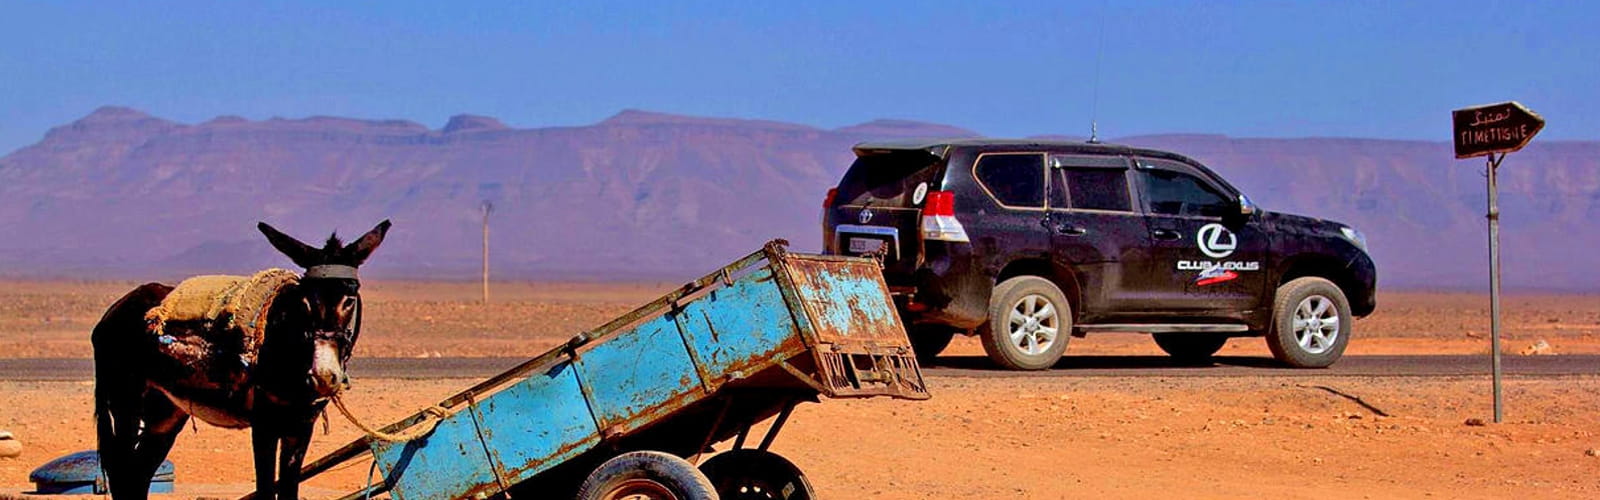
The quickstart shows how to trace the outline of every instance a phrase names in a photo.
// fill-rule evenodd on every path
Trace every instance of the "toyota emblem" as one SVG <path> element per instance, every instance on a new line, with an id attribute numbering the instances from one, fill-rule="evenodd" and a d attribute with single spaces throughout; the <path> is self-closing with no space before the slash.
<path id="1" fill-rule="evenodd" d="M 859 211 L 858 219 L 859 223 L 864 224 L 868 223 L 873 217 L 873 213 L 868 208 L 864 208 L 860 213 Z"/>

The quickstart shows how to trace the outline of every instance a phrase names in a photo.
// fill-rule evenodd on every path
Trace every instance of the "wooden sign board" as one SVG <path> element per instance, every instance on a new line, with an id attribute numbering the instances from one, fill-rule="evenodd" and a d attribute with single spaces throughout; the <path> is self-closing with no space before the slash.
<path id="1" fill-rule="evenodd" d="M 1452 112 L 1454 127 L 1453 132 L 1456 159 L 1512 152 L 1522 149 L 1545 126 L 1544 118 L 1514 101 L 1456 110 Z"/>

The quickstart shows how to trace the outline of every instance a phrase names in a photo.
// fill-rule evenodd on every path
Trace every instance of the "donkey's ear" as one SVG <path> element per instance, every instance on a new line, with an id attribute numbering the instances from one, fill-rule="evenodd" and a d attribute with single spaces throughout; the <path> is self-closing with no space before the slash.
<path id="1" fill-rule="evenodd" d="M 266 237 L 273 247 L 288 257 L 297 265 L 308 268 L 322 263 L 321 251 L 303 243 L 281 232 L 264 222 L 260 222 L 257 227 Z"/>
<path id="2" fill-rule="evenodd" d="M 353 266 L 360 266 L 382 242 L 392 223 L 388 220 L 384 220 L 371 230 L 343 249 L 342 253 L 347 260 L 346 264 Z"/>

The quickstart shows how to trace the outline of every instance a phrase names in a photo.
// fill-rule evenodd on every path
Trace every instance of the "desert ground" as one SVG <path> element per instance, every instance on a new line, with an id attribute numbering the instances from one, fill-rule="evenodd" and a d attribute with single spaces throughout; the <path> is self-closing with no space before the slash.
<path id="1" fill-rule="evenodd" d="M 1488 377 L 1187 376 L 1183 377 L 929 377 L 930 401 L 840 400 L 802 406 L 774 448 L 806 470 L 823 498 L 1148 498 L 1157 496 L 1203 498 L 1594 498 L 1600 495 L 1600 367 L 1589 375 L 1508 379 L 1506 423 L 1469 426 L 1468 419 L 1489 420 Z M 496 283 L 489 305 L 479 303 L 476 283 L 365 283 L 367 318 L 357 357 L 531 356 L 642 303 L 677 284 L 553 283 Z M 103 309 L 135 283 L 0 282 L 0 358 L 85 358 L 92 355 L 87 334 Z M 1488 352 L 1487 301 L 1483 294 L 1393 292 L 1381 294 L 1378 314 L 1358 322 L 1348 354 L 1471 354 Z M 31 489 L 26 474 L 52 457 L 94 447 L 90 382 L 0 381 L 0 430 L 12 431 L 25 446 L 21 457 L 0 460 L 0 497 Z M 1506 355 L 1600 354 L 1600 296 L 1512 293 L 1505 298 Z M 182 435 L 171 458 L 178 466 L 179 498 L 231 497 L 250 489 L 248 433 L 198 425 Z M 414 411 L 474 383 L 474 379 L 358 380 L 348 399 L 368 422 L 385 422 Z M 1160 355 L 1147 337 L 1123 334 L 1074 339 L 1067 354 Z M 359 462 L 308 483 L 307 496 L 320 498 L 355 489 L 366 481 L 367 463 Z M 358 436 L 360 431 L 336 416 L 314 439 L 313 456 Z M 1268 357 L 1260 339 L 1234 339 L 1222 354 Z M 951 354 L 981 354 L 976 342 L 959 338 Z"/>

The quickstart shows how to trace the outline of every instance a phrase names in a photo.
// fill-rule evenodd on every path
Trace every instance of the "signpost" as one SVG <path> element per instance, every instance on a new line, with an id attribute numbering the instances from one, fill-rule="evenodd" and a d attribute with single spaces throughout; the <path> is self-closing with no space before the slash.
<path id="1" fill-rule="evenodd" d="M 1459 159 L 1487 156 L 1486 168 L 1488 205 L 1487 212 L 1490 258 L 1491 333 L 1492 372 L 1493 376 L 1494 422 L 1499 423 L 1503 420 L 1502 379 L 1500 339 L 1501 322 L 1500 301 L 1499 215 L 1497 201 L 1497 170 L 1507 153 L 1519 151 L 1544 127 L 1544 118 L 1514 101 L 1455 110 L 1452 114 L 1455 157 Z"/>

